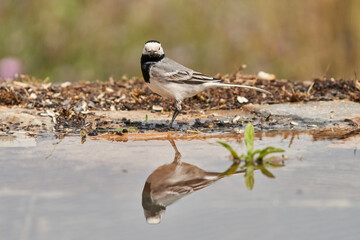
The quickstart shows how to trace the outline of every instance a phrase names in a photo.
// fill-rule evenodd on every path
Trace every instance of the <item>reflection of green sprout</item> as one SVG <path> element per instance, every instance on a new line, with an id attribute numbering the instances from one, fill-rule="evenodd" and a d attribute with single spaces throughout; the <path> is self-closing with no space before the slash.
<path id="1" fill-rule="evenodd" d="M 86 135 L 87 135 L 86 131 L 82 130 L 81 130 L 80 134 L 81 138 L 81 144 L 84 144 L 86 140 Z"/>
<path id="2" fill-rule="evenodd" d="M 228 176 L 233 174 L 237 172 L 239 168 L 241 169 L 245 169 L 245 183 L 248 189 L 252 191 L 254 184 L 254 170 L 259 170 L 266 176 L 270 178 L 276 178 L 267 168 L 276 168 L 284 166 L 283 164 L 278 164 L 274 163 L 269 159 L 264 159 L 267 155 L 273 153 L 284 152 L 284 150 L 279 148 L 269 147 L 265 148 L 261 150 L 254 150 L 254 129 L 251 123 L 246 126 L 245 131 L 244 138 L 247 150 L 247 154 L 238 155 L 229 144 L 219 141 L 217 142 L 229 150 L 234 160 L 234 162 L 231 167 L 221 174 L 224 176 Z M 240 165 L 243 160 L 244 163 L 241 167 Z"/>

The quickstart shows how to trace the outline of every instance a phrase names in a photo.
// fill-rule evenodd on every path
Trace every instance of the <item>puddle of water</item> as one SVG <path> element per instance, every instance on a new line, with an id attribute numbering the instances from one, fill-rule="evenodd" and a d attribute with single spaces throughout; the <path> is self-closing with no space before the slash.
<path id="1" fill-rule="evenodd" d="M 36 145 L 36 141 L 34 137 L 31 137 L 24 134 L 18 134 L 16 135 L 0 135 L 0 148 L 10 148 L 29 147 L 35 147 Z"/>
<path id="2" fill-rule="evenodd" d="M 82 145 L 80 137 L 66 137 L 62 139 L 38 136 L 34 143 L 0 148 L 0 231 L 2 239 L 142 239 L 146 238 L 157 239 L 240 239 L 357 239 L 360 234 L 358 226 L 360 219 L 360 166 L 359 137 L 347 141 L 333 140 L 313 141 L 313 136 L 303 134 L 294 136 L 256 137 L 255 148 L 271 146 L 283 148 L 288 159 L 284 167 L 270 170 L 277 178 L 271 180 L 255 170 L 255 185 L 252 191 L 247 190 L 242 173 L 216 180 L 215 175 L 203 176 L 208 172 L 222 172 L 232 165 L 228 151 L 216 143 L 217 138 L 190 141 L 176 140 L 176 146 L 182 156 L 175 157 L 175 152 L 169 141 L 142 141 L 114 142 L 98 140 L 88 140 Z M 154 199 L 166 206 L 159 207 L 162 217 L 160 224 L 152 225 L 146 222 L 143 206 L 150 207 Z M 245 147 L 241 139 L 224 139 L 240 153 L 245 152 Z M 173 160 L 182 162 L 182 168 L 171 169 Z M 167 176 L 161 173 L 164 169 L 172 174 Z M 190 181 L 196 173 L 201 177 Z M 153 199 L 149 199 L 149 191 L 153 191 Z M 147 180 L 152 183 L 150 188 L 145 184 Z M 160 220 L 152 217 L 153 223 Z"/>

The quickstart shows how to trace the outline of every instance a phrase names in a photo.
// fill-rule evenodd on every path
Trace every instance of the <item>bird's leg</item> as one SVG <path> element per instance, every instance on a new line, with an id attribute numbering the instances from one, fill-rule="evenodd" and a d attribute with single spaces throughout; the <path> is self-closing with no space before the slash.
<path id="1" fill-rule="evenodd" d="M 172 125 L 179 112 L 179 110 L 175 109 L 175 111 L 172 117 L 172 119 L 169 125 L 169 128 L 172 128 Z"/>
<path id="2" fill-rule="evenodd" d="M 175 151 L 175 156 L 173 162 L 174 163 L 178 165 L 181 164 L 181 154 L 178 150 L 175 143 L 174 139 L 170 138 L 169 137 L 169 142 L 170 142 L 172 146 Z"/>
<path id="3" fill-rule="evenodd" d="M 172 119 L 169 125 L 169 128 L 172 128 L 172 125 L 175 119 L 181 110 L 182 109 L 181 105 L 182 101 L 178 100 L 175 100 L 175 111 L 172 117 Z"/>

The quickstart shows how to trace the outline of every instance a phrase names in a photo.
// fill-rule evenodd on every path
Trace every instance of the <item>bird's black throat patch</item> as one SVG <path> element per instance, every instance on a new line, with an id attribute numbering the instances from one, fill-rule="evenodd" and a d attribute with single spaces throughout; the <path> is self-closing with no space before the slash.
<path id="1" fill-rule="evenodd" d="M 144 82 L 150 83 L 150 67 L 154 64 L 162 60 L 165 56 L 166 55 L 156 56 L 152 56 L 143 54 L 141 57 L 141 68 L 144 80 L 146 81 Z"/>

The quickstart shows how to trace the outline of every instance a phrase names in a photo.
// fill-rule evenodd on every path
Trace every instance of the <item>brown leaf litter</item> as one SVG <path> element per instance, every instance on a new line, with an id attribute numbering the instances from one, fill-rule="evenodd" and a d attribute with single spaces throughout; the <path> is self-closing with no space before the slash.
<path id="1" fill-rule="evenodd" d="M 27 109 L 36 109 L 44 112 L 51 111 L 51 116 L 55 124 L 55 131 L 62 132 L 68 128 L 80 129 L 84 127 L 91 129 L 109 125 L 100 120 L 85 124 L 86 116 L 93 111 L 144 110 L 153 111 L 157 109 L 167 112 L 173 110 L 173 103 L 151 92 L 146 86 L 143 80 L 139 78 L 123 78 L 117 81 L 112 78 L 103 82 L 87 82 L 83 81 L 74 83 L 67 82 L 59 84 L 50 83 L 46 81 L 34 81 L 34 77 L 23 75 L 14 80 L 2 81 L 0 89 L 0 105 L 17 106 Z M 257 104 L 273 104 L 291 102 L 324 101 L 329 101 L 343 99 L 360 103 L 360 92 L 359 81 L 354 80 L 319 78 L 312 81 L 297 82 L 288 80 L 279 80 L 275 79 L 269 80 L 259 79 L 254 75 L 244 75 L 239 72 L 235 73 L 217 76 L 227 83 L 240 84 L 258 87 L 270 91 L 272 95 L 266 94 L 243 88 L 223 88 L 209 89 L 191 98 L 185 100 L 183 104 L 184 113 L 191 111 L 212 110 L 221 110 L 239 109 L 243 106 L 250 103 Z M 130 122 L 126 118 L 118 121 L 128 125 L 137 127 L 139 123 Z M 222 123 L 214 123 L 221 127 Z"/>

